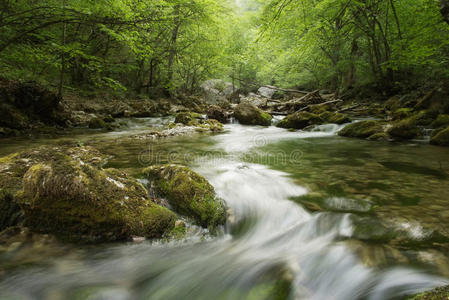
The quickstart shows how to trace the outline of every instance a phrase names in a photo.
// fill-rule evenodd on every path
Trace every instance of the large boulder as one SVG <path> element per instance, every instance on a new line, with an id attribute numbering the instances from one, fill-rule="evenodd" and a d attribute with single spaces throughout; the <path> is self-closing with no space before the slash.
<path id="1" fill-rule="evenodd" d="M 366 120 L 368 121 L 363 121 L 350 124 L 344 127 L 339 133 L 340 136 L 358 138 L 368 138 L 385 132 L 383 122 L 374 120 Z"/>
<path id="2" fill-rule="evenodd" d="M 161 165 L 147 168 L 143 171 L 144 176 L 150 180 L 151 185 L 159 195 L 166 198 L 175 211 L 183 215 L 193 218 L 199 225 L 213 229 L 225 223 L 226 219 L 225 207 L 222 201 L 216 197 L 214 189 L 205 178 L 186 167 L 177 165 Z"/>
<path id="3" fill-rule="evenodd" d="M 343 124 L 351 122 L 351 119 L 346 115 L 341 113 L 325 111 L 318 115 L 324 123 L 341 124 Z"/>
<path id="4" fill-rule="evenodd" d="M 27 129 L 39 123 L 49 125 L 65 125 L 66 117 L 61 111 L 60 102 L 61 98 L 54 93 L 33 82 L 26 82 L 12 81 L 4 79 L 0 79 L 0 127 L 4 127 L 16 129 Z"/>
<path id="5" fill-rule="evenodd" d="M 302 129 L 311 125 L 317 124 L 321 124 L 323 123 L 323 119 L 318 115 L 312 113 L 306 112 L 298 112 L 291 114 L 286 117 L 277 124 L 276 126 L 281 128 L 298 129 Z"/>
<path id="6" fill-rule="evenodd" d="M 210 119 L 214 119 L 222 123 L 226 123 L 230 120 L 229 119 L 227 112 L 222 108 L 218 106 L 210 106 L 207 112 L 207 117 Z"/>
<path id="7" fill-rule="evenodd" d="M 176 115 L 175 122 L 177 124 L 182 124 L 191 127 L 195 127 L 196 131 L 203 132 L 209 132 L 207 131 L 215 132 L 219 132 L 224 131 L 223 124 L 215 119 L 206 119 L 201 115 L 196 113 L 190 112 L 183 112 Z"/>
<path id="8" fill-rule="evenodd" d="M 182 113 L 178 113 L 175 118 L 175 123 L 181 124 L 189 126 L 198 126 L 203 119 L 202 115 L 192 112 L 180 112 Z"/>
<path id="9" fill-rule="evenodd" d="M 262 97 L 258 95 L 253 93 L 249 93 L 249 95 L 245 97 L 242 97 L 241 102 L 242 103 L 247 103 L 255 106 L 261 108 L 266 107 L 268 102 L 267 103 L 267 99 Z"/>
<path id="10" fill-rule="evenodd" d="M 235 89 L 231 83 L 218 79 L 212 79 L 204 82 L 200 87 L 202 89 L 205 100 L 207 104 L 215 105 L 219 103 L 227 100 L 235 91 Z"/>
<path id="11" fill-rule="evenodd" d="M 388 134 L 393 137 L 397 139 L 411 139 L 417 137 L 419 134 L 419 130 L 416 123 L 416 119 L 412 117 L 405 119 L 398 122 L 394 123 L 392 127 L 388 129 Z"/>
<path id="12" fill-rule="evenodd" d="M 247 125 L 255 125 L 270 126 L 271 124 L 272 116 L 251 104 L 247 103 L 241 103 L 235 108 L 234 113 L 235 118 L 242 124 Z"/>
<path id="13" fill-rule="evenodd" d="M 278 89 L 276 87 L 272 86 L 264 86 L 259 88 L 257 93 L 261 96 L 267 98 L 271 99 Z"/>
<path id="14" fill-rule="evenodd" d="M 439 131 L 434 135 L 432 137 L 430 143 L 434 145 L 445 146 L 449 146 L 449 126 L 444 129 Z"/>
<path id="15" fill-rule="evenodd" d="M 55 234 L 67 240 L 99 241 L 114 241 L 127 239 L 133 236 L 142 236 L 152 238 L 161 237 L 175 226 L 176 216 L 167 209 L 158 205 L 150 199 L 144 186 L 135 179 L 118 170 L 101 168 L 106 158 L 93 148 L 87 147 L 68 148 L 60 147 L 43 148 L 11 155 L 0 160 L 0 186 L 3 196 L 0 200 L 0 206 L 9 208 L 16 217 L 12 218 L 5 215 L 5 211 L 0 211 L 0 218 L 6 226 L 24 225 L 35 231 Z"/>

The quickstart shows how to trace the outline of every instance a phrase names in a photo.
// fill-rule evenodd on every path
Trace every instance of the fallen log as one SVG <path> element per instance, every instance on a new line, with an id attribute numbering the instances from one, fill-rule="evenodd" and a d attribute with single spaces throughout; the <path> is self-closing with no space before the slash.
<path id="1" fill-rule="evenodd" d="M 356 108 L 360 106 L 362 104 L 355 104 L 357 105 L 353 105 L 349 107 L 339 110 L 338 111 L 339 113 L 351 110 Z"/>
<path id="2" fill-rule="evenodd" d="M 331 104 L 336 103 L 343 102 L 343 100 L 339 99 L 335 100 L 333 100 L 317 104 L 312 104 L 307 106 L 303 108 L 298 110 L 297 112 L 299 112 L 307 110 L 311 107 L 314 106 L 319 106 Z"/>
<path id="3" fill-rule="evenodd" d="M 308 93 L 311 93 L 307 91 L 303 91 L 292 89 L 285 89 L 276 87 L 269 85 L 263 85 L 255 83 L 240 79 L 241 78 L 230 77 L 233 79 L 248 85 L 256 87 L 265 87 L 274 90 L 289 93 L 310 94 Z"/>
<path id="4" fill-rule="evenodd" d="M 267 112 L 272 115 L 283 116 L 287 116 L 288 114 L 289 113 L 281 112 Z"/>

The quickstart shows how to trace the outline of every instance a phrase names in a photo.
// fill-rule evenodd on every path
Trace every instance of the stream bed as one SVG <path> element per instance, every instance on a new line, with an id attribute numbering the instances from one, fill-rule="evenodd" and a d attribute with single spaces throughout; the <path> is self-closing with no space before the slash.
<path id="1" fill-rule="evenodd" d="M 74 247 L 57 256 L 42 256 L 40 264 L 16 268 L 0 277 L 0 299 L 106 299 L 117 300 L 140 299 L 333 299 L 337 300 L 360 299 L 402 299 L 407 295 L 449 283 L 449 148 L 430 146 L 420 142 L 397 143 L 373 142 L 337 137 L 340 126 L 330 124 L 317 127 L 311 131 L 292 132 L 274 127 L 256 127 L 227 124 L 224 133 L 215 135 L 197 134 L 151 141 L 127 138 L 147 130 L 156 130 L 171 119 L 128 120 L 128 129 L 114 132 L 81 131 L 62 136 L 2 140 L 0 156 L 46 144 L 88 144 L 111 156 L 107 166 L 124 170 L 136 176 L 143 167 L 158 163 L 177 163 L 187 165 L 208 179 L 229 208 L 228 224 L 217 237 L 195 226 L 189 226 L 186 239 L 171 242 L 157 241 Z"/>

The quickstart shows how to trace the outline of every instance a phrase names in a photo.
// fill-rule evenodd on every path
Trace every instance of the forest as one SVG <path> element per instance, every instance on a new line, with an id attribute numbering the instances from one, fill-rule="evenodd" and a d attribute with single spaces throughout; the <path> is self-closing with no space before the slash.
<path id="1" fill-rule="evenodd" d="M 0 300 L 185 300 L 262 300 L 430 300 L 449 299 L 449 38 L 449 0 L 0 0 Z"/>
<path id="2" fill-rule="evenodd" d="M 210 0 L 172 1 L 11 1 L 3 0 L 1 15 L 0 58 L 2 75 L 7 78 L 38 81 L 59 91 L 72 90 L 94 91 L 100 89 L 158 97 L 167 93 L 195 93 L 202 82 L 209 78 L 234 79 L 236 85 L 254 82 L 261 85 L 270 84 L 287 88 L 326 89 L 342 94 L 352 88 L 364 89 L 382 89 L 382 93 L 392 94 L 413 88 L 439 84 L 447 78 L 448 52 L 448 4 L 443 0 L 396 1 L 390 0 L 348 1 L 344 0 L 238 1 L 216 1 Z"/>

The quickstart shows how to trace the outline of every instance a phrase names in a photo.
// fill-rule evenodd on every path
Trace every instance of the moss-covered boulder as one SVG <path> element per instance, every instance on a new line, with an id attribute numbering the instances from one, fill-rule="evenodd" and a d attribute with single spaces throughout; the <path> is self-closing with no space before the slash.
<path id="1" fill-rule="evenodd" d="M 189 126 L 198 126 L 203 118 L 200 114 L 192 112 L 181 112 L 176 115 L 175 123 L 178 123 L 183 124 Z"/>
<path id="2" fill-rule="evenodd" d="M 445 114 L 441 114 L 437 116 L 436 121 L 435 119 L 432 123 L 432 127 L 435 128 L 441 128 L 439 127 L 449 126 L 449 115 Z"/>
<path id="3" fill-rule="evenodd" d="M 393 137 L 397 139 L 411 139 L 417 137 L 419 134 L 419 130 L 416 123 L 416 119 L 412 117 L 397 122 L 393 124 L 393 126 L 388 130 L 388 134 Z"/>
<path id="4" fill-rule="evenodd" d="M 107 128 L 107 124 L 103 119 L 99 118 L 94 118 L 89 121 L 88 126 L 91 129 L 98 129 Z"/>
<path id="5" fill-rule="evenodd" d="M 174 227 L 176 217 L 173 213 L 151 201 L 145 188 L 136 180 L 124 173 L 114 169 L 102 169 L 104 157 L 94 149 L 88 147 L 70 148 L 57 147 L 53 148 L 44 147 L 33 151 L 16 154 L 0 160 L 0 168 L 5 169 L 9 176 L 0 176 L 0 187 L 8 197 L 3 197 L 1 205 L 10 207 L 14 212 L 22 214 L 21 223 L 38 232 L 52 233 L 69 240 L 95 241 L 93 240 L 110 241 L 122 240 L 135 236 L 143 236 L 151 238 L 160 237 Z M 5 219 L 2 211 L 0 217 Z"/>
<path id="6" fill-rule="evenodd" d="M 444 129 L 439 131 L 431 138 L 430 143 L 434 145 L 445 146 L 449 146 L 449 126 Z"/>
<path id="7" fill-rule="evenodd" d="M 199 225 L 213 229 L 225 223 L 226 216 L 224 203 L 216 197 L 214 189 L 205 178 L 186 167 L 177 165 L 163 165 L 159 166 L 154 166 L 147 168 L 143 171 L 144 176 L 150 180 L 152 186 L 159 195 L 166 198 L 175 211 L 183 215 L 193 218 Z"/>
<path id="8" fill-rule="evenodd" d="M 235 108 L 234 113 L 235 118 L 243 125 L 253 125 L 270 126 L 271 124 L 272 116 L 253 105 L 248 103 L 241 103 Z"/>
<path id="9" fill-rule="evenodd" d="M 210 106 L 207 112 L 207 117 L 210 119 L 214 119 L 220 122 L 221 123 L 227 123 L 228 121 L 228 116 L 225 110 L 222 108 L 218 106 Z"/>
<path id="10" fill-rule="evenodd" d="M 339 133 L 340 136 L 358 138 L 369 138 L 374 135 L 384 132 L 384 123 L 380 121 L 372 120 L 366 120 L 368 121 L 363 121 L 350 124 L 343 128 Z"/>
<path id="11" fill-rule="evenodd" d="M 325 111 L 320 114 L 319 115 L 320 119 L 325 123 L 339 124 L 343 124 L 351 122 L 351 119 L 346 115 L 341 113 Z"/>
<path id="12" fill-rule="evenodd" d="M 401 120 L 407 118 L 411 116 L 413 112 L 413 108 L 400 108 L 395 111 L 392 116 L 393 118 L 393 120 Z"/>
<path id="13" fill-rule="evenodd" d="M 281 128 L 285 128 L 302 129 L 308 126 L 316 124 L 321 124 L 323 123 L 323 119 L 318 115 L 312 113 L 306 112 L 297 112 L 289 115 L 279 122 L 276 126 Z"/>
<path id="14" fill-rule="evenodd" d="M 206 132 L 208 131 L 216 133 L 224 131 L 224 127 L 223 124 L 218 121 L 214 119 L 210 119 L 202 121 L 202 123 L 198 125 L 197 130 L 197 131 L 202 132 Z"/>
<path id="15" fill-rule="evenodd" d="M 23 217 L 23 214 L 21 210 L 19 205 L 14 201 L 13 195 L 9 192 L 5 190 L 0 188 L 0 231 L 1 231 L 9 227 L 14 226 L 22 221 Z"/>
<path id="16" fill-rule="evenodd" d="M 390 98 L 384 103 L 384 108 L 389 111 L 393 111 L 393 112 L 399 109 L 403 106 L 403 104 L 400 97 L 396 96 L 394 96 Z"/>
<path id="17" fill-rule="evenodd" d="M 440 300 L 449 299 L 449 286 L 445 286 L 443 287 L 439 287 L 430 291 L 424 292 L 407 298 L 407 300 Z"/>

